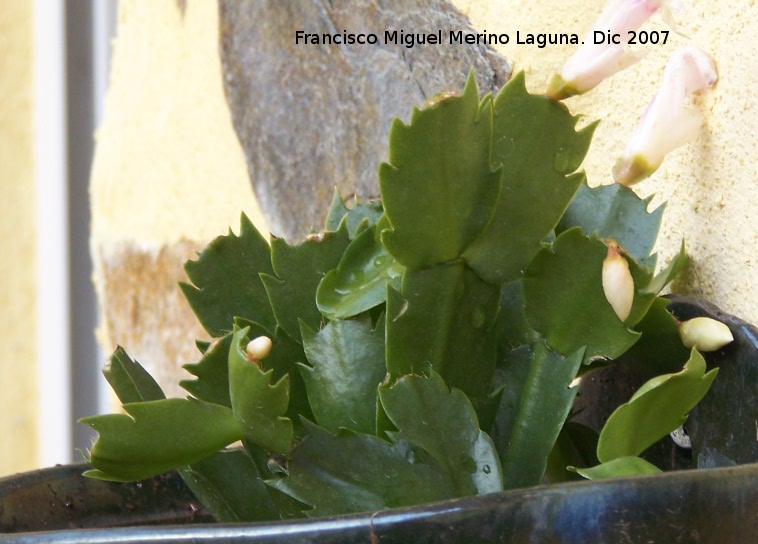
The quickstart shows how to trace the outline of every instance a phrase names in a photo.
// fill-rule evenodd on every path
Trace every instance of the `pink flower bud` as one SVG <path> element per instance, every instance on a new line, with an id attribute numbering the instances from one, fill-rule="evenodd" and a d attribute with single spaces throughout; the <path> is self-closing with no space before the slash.
<path id="1" fill-rule="evenodd" d="M 648 51 L 632 51 L 627 47 L 631 31 L 636 31 L 655 13 L 660 10 L 666 22 L 671 23 L 670 9 L 678 10 L 682 8 L 677 0 L 609 0 L 592 28 L 577 51 L 567 61 L 559 74 L 555 74 L 549 84 L 547 93 L 551 98 L 558 100 L 589 91 L 608 77 L 640 60 Z M 602 42 L 596 41 L 596 36 L 604 36 Z M 612 40 L 606 37 L 617 36 Z"/>
<path id="2" fill-rule="evenodd" d="M 616 182 L 625 186 L 629 186 L 651 175 L 661 164 L 665 155 L 676 148 L 686 143 L 695 137 L 702 123 L 701 117 L 690 108 L 686 108 L 684 104 L 687 95 L 711 86 L 717 81 L 717 73 L 709 56 L 702 50 L 694 46 L 687 46 L 678 49 L 673 53 L 665 68 L 661 87 L 642 115 L 639 125 L 627 144 L 623 155 L 614 166 L 613 175 Z"/>

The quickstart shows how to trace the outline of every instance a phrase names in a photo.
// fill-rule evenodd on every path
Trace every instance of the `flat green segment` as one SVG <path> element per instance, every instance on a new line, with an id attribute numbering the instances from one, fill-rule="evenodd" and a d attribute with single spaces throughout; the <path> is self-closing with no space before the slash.
<path id="1" fill-rule="evenodd" d="M 485 99 L 480 109 L 477 87 L 472 74 L 461 96 L 441 98 L 424 110 L 414 110 L 410 126 L 395 119 L 390 132 L 389 163 L 382 164 L 379 170 L 380 184 L 385 212 L 392 228 L 383 233 L 382 240 L 388 251 L 405 267 L 424 268 L 458 259 L 466 247 L 480 234 L 492 214 L 500 188 L 500 172 L 490 169 L 490 155 L 492 132 L 492 117 L 491 100 Z"/>
<path id="2" fill-rule="evenodd" d="M 598 237 L 612 239 L 625 249 L 633 258 L 640 260 L 650 256 L 656 241 L 665 205 L 660 206 L 651 212 L 647 211 L 650 199 L 641 199 L 629 188 L 616 184 L 602 185 L 592 188 L 583 183 L 556 228 L 558 234 L 573 227 L 580 227 L 587 234 L 596 233 Z"/>
<path id="3" fill-rule="evenodd" d="M 296 246 L 291 246 L 280 238 L 273 238 L 271 248 L 271 258 L 275 276 L 263 275 L 261 277 L 278 325 L 294 339 L 300 340 L 300 319 L 313 328 L 319 327 L 323 318 L 316 305 L 314 298 L 318 285 L 327 274 L 338 265 L 349 242 L 347 226 L 344 221 L 336 231 L 327 231 L 312 235 Z"/>
<path id="4" fill-rule="evenodd" d="M 500 288 L 482 280 L 462 263 L 458 262 L 425 270 L 407 269 L 404 274 L 400 294 L 390 287 L 388 292 L 386 337 L 387 349 L 387 369 L 391 376 L 398 377 L 411 373 L 422 374 L 432 369 L 443 377 L 450 386 L 458 388 L 471 397 L 478 398 L 488 394 L 496 359 L 496 330 L 495 323 L 499 306 Z"/>
<path id="5" fill-rule="evenodd" d="M 118 347 L 109 359 L 103 371 L 104 376 L 118 397 L 122 404 L 163 399 L 165 395 L 160 387 L 152 377 L 138 362 L 131 359 L 123 348 Z"/>
<path id="6" fill-rule="evenodd" d="M 180 385 L 190 394 L 199 399 L 231 408 L 231 401 L 229 397 L 228 355 L 232 340 L 232 332 L 208 346 L 199 362 L 183 366 L 195 379 L 181 381 Z"/>
<path id="7" fill-rule="evenodd" d="M 283 454 L 288 453 L 294 437 L 292 421 L 285 417 L 289 403 L 289 377 L 284 376 L 275 383 L 271 384 L 273 369 L 265 372 L 257 365 L 248 360 L 243 350 L 247 342 L 248 327 L 234 332 L 228 363 L 229 373 L 230 398 L 234 417 L 247 439 L 252 443 L 274 453 Z"/>
<path id="8" fill-rule="evenodd" d="M 273 275 L 269 245 L 247 217 L 243 213 L 239 237 L 230 231 L 228 235 L 219 237 L 204 249 L 197 260 L 185 263 L 185 270 L 192 284 L 180 283 L 181 288 L 196 316 L 206 331 L 214 338 L 221 337 L 232 331 L 234 317 L 241 317 L 260 324 L 268 330 L 273 332 L 276 322 L 267 294 L 259 275 L 264 274 Z"/>
<path id="9" fill-rule="evenodd" d="M 571 354 L 585 347 L 585 362 L 598 358 L 614 358 L 620 356 L 636 342 L 639 334 L 629 330 L 618 318 L 605 296 L 602 285 L 602 272 L 603 262 L 607 254 L 607 246 L 597 239 L 583 235 L 580 229 L 574 228 L 563 232 L 551 246 L 540 251 L 527 269 L 524 280 L 524 295 L 527 318 L 532 327 L 544 336 L 551 348 L 564 355 Z M 653 296 L 640 301 L 640 294 L 635 293 L 635 305 L 652 304 Z M 633 305 L 633 315 L 638 314 Z"/>
<path id="10" fill-rule="evenodd" d="M 653 278 L 644 292 L 657 295 L 662 290 L 686 268 L 688 260 L 686 253 L 684 239 L 682 241 L 679 252 L 671 260 L 668 265 Z"/>
<path id="11" fill-rule="evenodd" d="M 378 225 L 369 227 L 356 236 L 344 253 L 336 268 L 327 273 L 319 285 L 316 295 L 317 306 L 321 313 L 329 319 L 344 319 L 355 316 L 385 302 L 388 283 L 392 282 L 398 285 L 404 269 L 387 251 L 379 239 Z"/>
<path id="12" fill-rule="evenodd" d="M 377 388 L 386 376 L 384 340 L 384 317 L 373 329 L 369 315 L 365 315 L 357 319 L 331 321 L 317 333 L 303 323 L 302 337 L 307 358 L 312 366 L 301 365 L 300 369 L 305 383 L 311 408 L 318 424 L 333 433 L 342 428 L 369 434 L 376 430 Z"/>
<path id="13" fill-rule="evenodd" d="M 229 444 L 241 439 L 243 434 L 234 417 L 232 411 L 228 408 L 192 399 L 180 399 L 172 398 L 145 402 L 130 403 L 123 406 L 127 414 L 112 414 L 85 418 L 80 421 L 98 432 L 99 437 L 91 449 L 91 462 L 95 470 L 87 473 L 91 476 L 116 481 L 130 481 L 143 479 L 190 464 L 212 455 Z"/>
<path id="14" fill-rule="evenodd" d="M 542 341 L 528 349 L 522 348 L 505 362 L 500 378 L 507 388 L 508 394 L 503 396 L 502 403 L 496 421 L 499 431 L 504 483 L 506 490 L 537 485 L 542 481 L 548 463 L 548 459 L 576 396 L 577 388 L 568 386 L 576 375 L 582 363 L 584 350 L 581 348 L 566 358 L 552 350 Z"/>
<path id="15" fill-rule="evenodd" d="M 603 463 L 622 457 L 637 456 L 654 443 L 667 435 L 686 422 L 687 415 L 706 394 L 716 376 L 718 368 L 707 372 L 704 358 L 694 349 L 682 372 L 658 376 L 645 383 L 633 396 L 630 401 L 620 406 L 613 412 L 601 432 L 598 444 L 598 459 Z"/>
<path id="16" fill-rule="evenodd" d="M 306 423 L 307 435 L 292 452 L 288 477 L 267 482 L 273 487 L 310 506 L 305 515 L 313 517 L 372 511 L 437 501 L 455 497 L 455 490 L 433 458 L 426 458 L 408 443 L 391 443 L 376 437 L 343 430 L 334 435 L 315 425 Z"/>
<path id="17" fill-rule="evenodd" d="M 324 230 L 329 231 L 336 231 L 340 229 L 343 221 L 346 225 L 351 241 L 361 230 L 363 225 L 371 226 L 377 223 L 384 213 L 383 207 L 380 201 L 356 202 L 349 209 L 339 192 L 335 189 L 333 199 L 326 220 Z"/>
<path id="18" fill-rule="evenodd" d="M 494 283 L 507 283 L 518 278 L 540 248 L 540 244 L 557 224 L 585 176 L 575 172 L 581 164 L 587 152 L 596 123 L 578 131 L 574 130 L 579 118 L 571 115 L 564 105 L 539 95 L 531 95 L 526 91 L 524 74 L 520 73 L 511 79 L 501 90 L 494 101 L 494 116 L 491 163 L 494 167 L 502 163 L 502 185 L 492 219 L 485 230 L 466 250 L 463 255 L 470 267 L 487 280 Z"/>
<path id="19" fill-rule="evenodd" d="M 658 467 L 639 457 L 628 456 L 626 457 L 620 457 L 594 467 L 588 468 L 571 468 L 576 472 L 585 478 L 592 480 L 616 478 L 636 476 L 660 473 L 661 471 Z"/>
<path id="20" fill-rule="evenodd" d="M 404 441 L 418 446 L 434 458 L 454 487 L 457 496 L 463 496 L 502 491 L 502 476 L 499 460 L 490 437 L 480 430 L 476 413 L 470 401 L 460 390 L 448 388 L 438 374 L 432 372 L 428 377 L 416 376 L 405 376 L 391 386 L 382 386 L 378 392 L 386 414 L 398 430 L 389 434 L 395 442 Z"/>
<path id="21" fill-rule="evenodd" d="M 219 452 L 190 466 L 181 469 L 182 478 L 191 490 L 219 522 L 241 522 L 268 521 L 280 518 L 279 510 L 269 496 L 270 490 L 266 485 L 255 463 L 243 448 Z"/>

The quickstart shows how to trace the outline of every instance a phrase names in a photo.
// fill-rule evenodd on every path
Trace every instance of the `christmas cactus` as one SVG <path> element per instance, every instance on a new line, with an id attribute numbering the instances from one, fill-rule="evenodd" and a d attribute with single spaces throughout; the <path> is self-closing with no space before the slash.
<path id="1" fill-rule="evenodd" d="M 243 215 L 240 231 L 214 240 L 185 270 L 192 283 L 181 287 L 212 342 L 198 342 L 201 360 L 184 368 L 194 377 L 182 382 L 188 398 L 166 398 L 157 383 L 119 348 L 103 372 L 123 404 L 124 413 L 84 418 L 99 435 L 89 454 L 90 476 L 119 481 L 138 480 L 176 468 L 196 495 L 220 521 L 255 521 L 372 511 L 579 478 L 602 478 L 660 471 L 642 456 L 647 448 L 679 427 L 715 378 L 700 356 L 698 327 L 688 327 L 687 346 L 680 339 L 680 324 L 666 310 L 667 300 L 658 295 L 685 265 L 684 247 L 657 273 L 653 250 L 663 211 L 619 184 L 590 187 L 579 168 L 590 144 L 595 124 L 577 130 L 578 121 L 561 102 L 526 92 L 523 75 L 517 75 L 495 96 L 481 98 L 472 75 L 460 96 L 439 96 L 413 114 L 409 125 L 397 119 L 391 127 L 388 162 L 379 166 L 380 201 L 347 204 L 336 193 L 323 228 L 295 246 L 275 236 L 268 242 Z M 653 378 L 615 410 L 599 434 L 573 420 L 572 406 L 582 377 L 623 357 L 643 362 Z"/>

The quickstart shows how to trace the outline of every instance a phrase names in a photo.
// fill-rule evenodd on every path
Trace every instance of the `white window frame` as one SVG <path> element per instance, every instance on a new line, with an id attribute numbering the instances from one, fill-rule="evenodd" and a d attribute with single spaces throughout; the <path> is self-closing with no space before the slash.
<path id="1" fill-rule="evenodd" d="M 38 406 L 37 429 L 38 465 L 42 467 L 82 460 L 74 457 L 74 448 L 85 449 L 89 444 L 74 420 L 84 415 L 107 410 L 108 397 L 104 392 L 103 380 L 92 377 L 103 360 L 94 340 L 95 297 L 91 284 L 91 270 L 81 256 L 88 251 L 88 224 L 83 236 L 69 236 L 83 230 L 81 218 L 70 216 L 72 198 L 80 207 L 87 198 L 86 188 L 92 148 L 81 152 L 78 138 L 93 138 L 95 126 L 100 122 L 107 83 L 111 40 L 114 33 L 118 0 L 34 0 L 34 121 L 37 233 L 36 242 L 37 292 L 36 315 Z M 86 77 L 71 77 L 72 60 L 87 63 Z M 72 111 L 80 111 L 82 97 L 89 101 L 83 106 L 91 110 L 88 116 L 71 115 Z M 67 59 L 67 53 L 73 50 L 87 58 Z M 72 305 L 72 292 L 77 294 Z M 88 383 L 97 383 L 93 390 Z"/>

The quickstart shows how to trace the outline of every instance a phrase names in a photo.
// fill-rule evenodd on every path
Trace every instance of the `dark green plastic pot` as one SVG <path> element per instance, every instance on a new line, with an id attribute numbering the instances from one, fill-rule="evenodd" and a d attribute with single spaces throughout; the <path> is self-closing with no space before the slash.
<path id="1" fill-rule="evenodd" d="M 15 543 L 27 542 L 72 543 L 151 542 L 171 543 L 188 542 L 321 544 L 354 543 L 614 543 L 754 543 L 758 534 L 758 465 L 672 472 L 654 476 L 550 486 L 482 496 L 411 508 L 333 518 L 282 523 L 252 524 L 213 524 L 175 473 L 139 483 L 117 484 L 81 478 L 82 464 L 38 471 L 0 481 L 0 530 L 16 534 L 0 535 L 0 540 Z"/>

